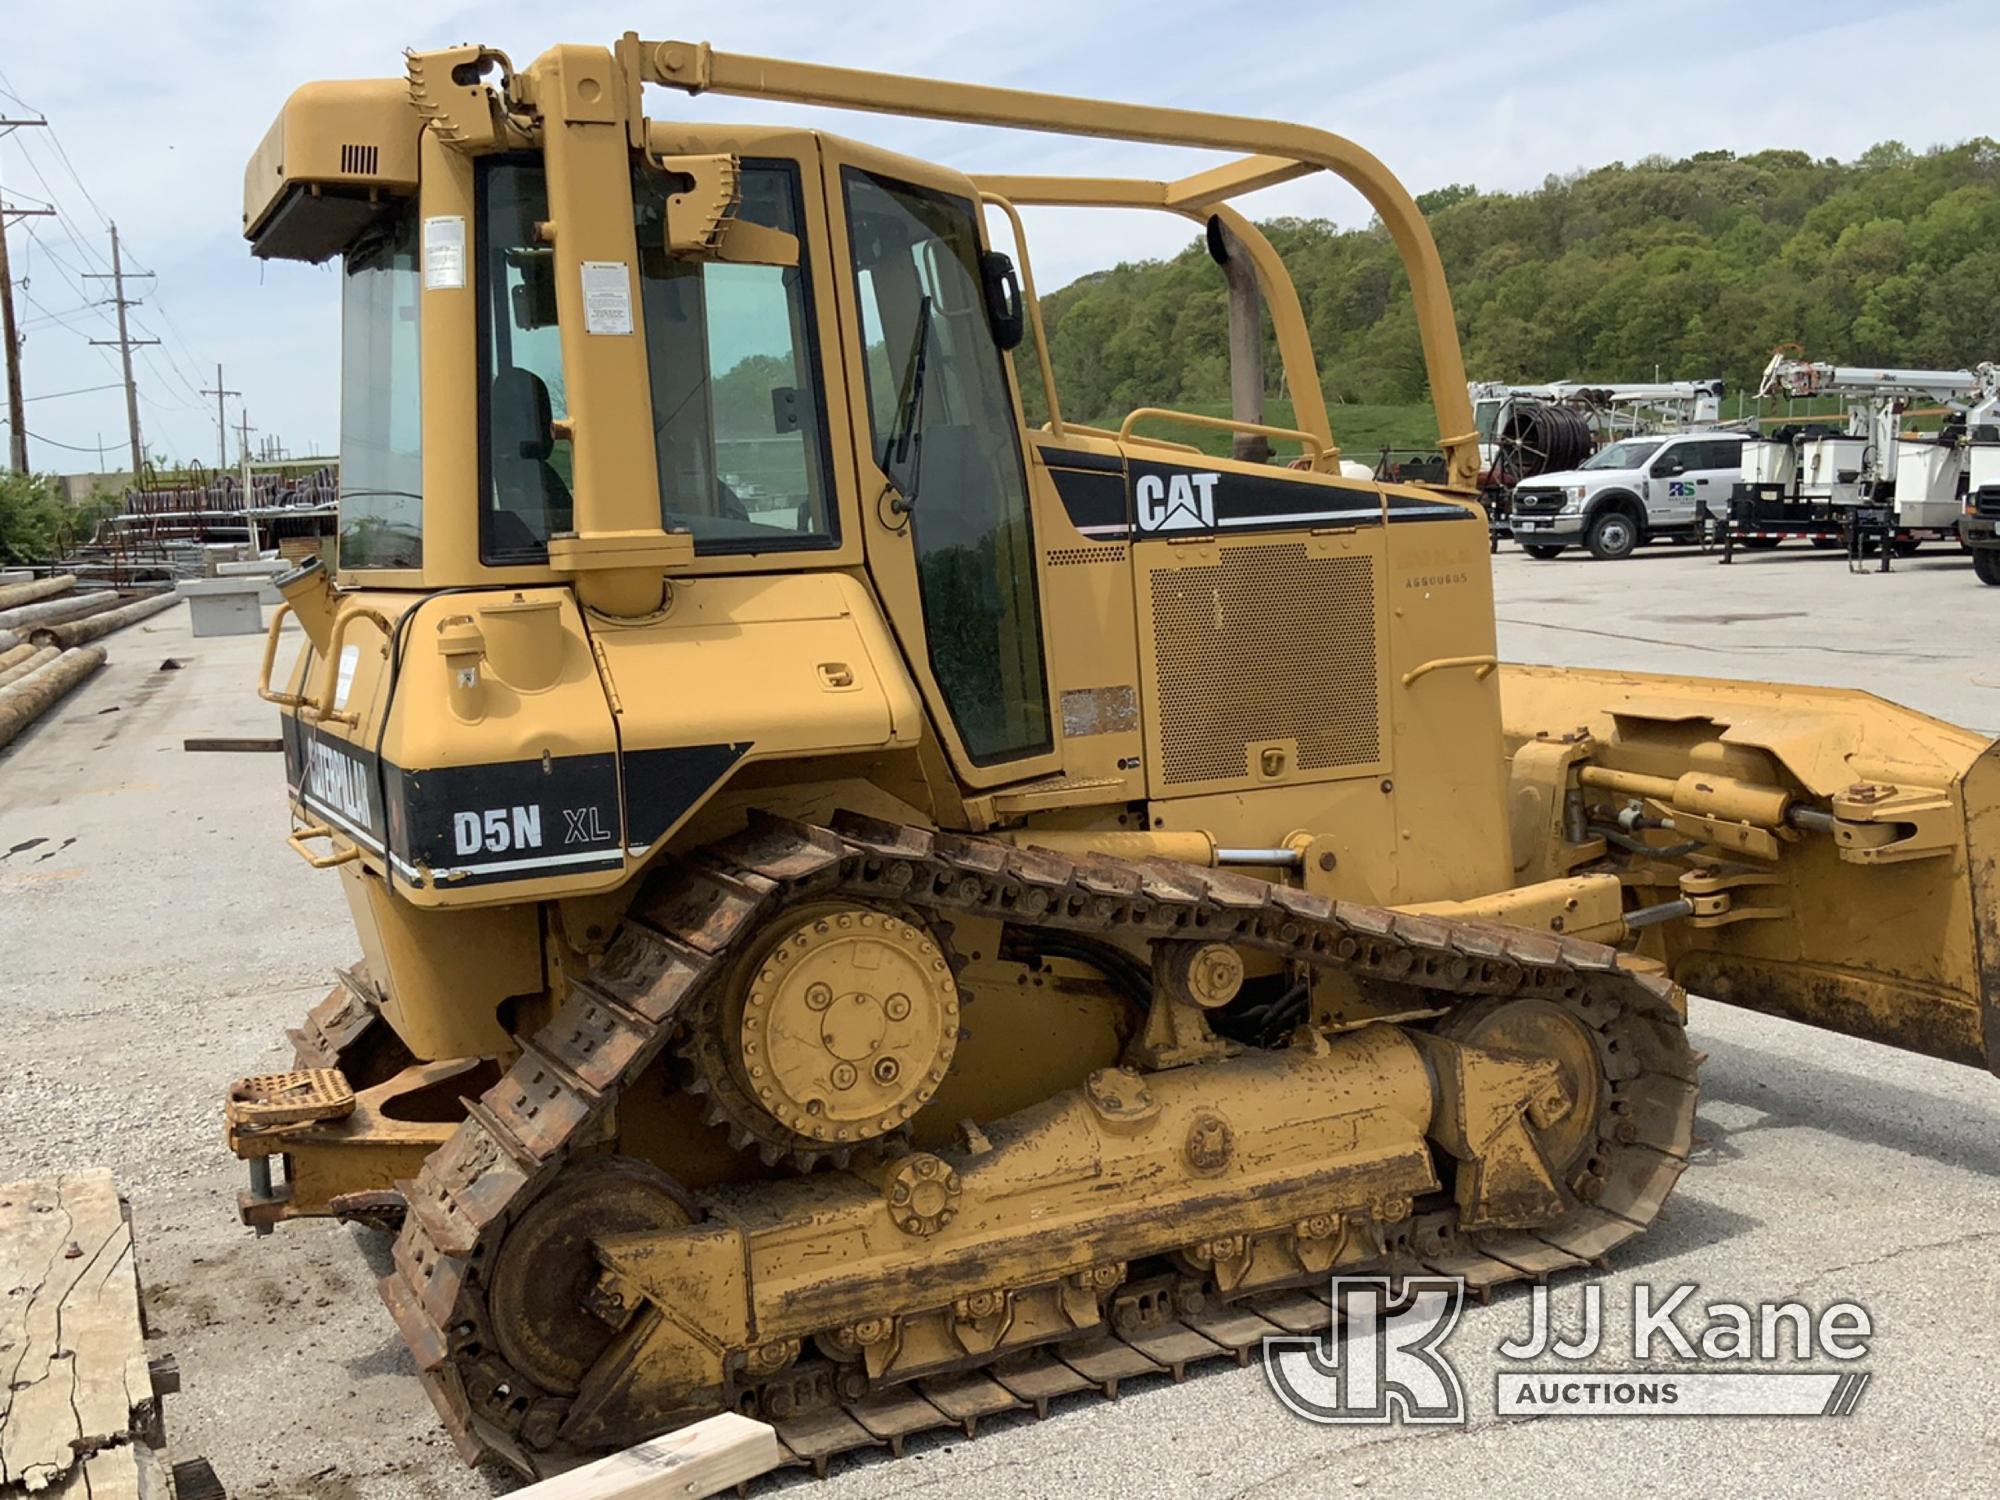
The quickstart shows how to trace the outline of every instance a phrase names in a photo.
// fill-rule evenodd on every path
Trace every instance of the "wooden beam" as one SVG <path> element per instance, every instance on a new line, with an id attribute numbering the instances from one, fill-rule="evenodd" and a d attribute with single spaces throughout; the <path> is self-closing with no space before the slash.
<path id="1" fill-rule="evenodd" d="M 190 737 L 184 739 L 183 750 L 189 752 L 280 752 L 284 749 L 282 739 L 275 737 Z"/>
<path id="2" fill-rule="evenodd" d="M 648 1500 L 708 1496 L 733 1487 L 777 1467 L 784 1458 L 772 1426 L 735 1413 L 723 1413 L 514 1492 L 518 1500 Z"/>

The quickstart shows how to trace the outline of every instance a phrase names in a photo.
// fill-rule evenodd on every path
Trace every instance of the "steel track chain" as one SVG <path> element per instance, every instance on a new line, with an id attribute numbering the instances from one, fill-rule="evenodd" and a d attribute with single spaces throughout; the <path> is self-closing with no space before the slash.
<path id="1" fill-rule="evenodd" d="M 1030 928 L 1232 942 L 1305 963 L 1456 997 L 1534 997 L 1555 1001 L 1591 1028 L 1609 1085 L 1598 1138 L 1575 1183 L 1585 1196 L 1560 1223 L 1532 1232 L 1459 1234 L 1448 1211 L 1409 1218 L 1384 1243 L 1393 1264 L 1465 1277 L 1473 1292 L 1594 1262 L 1647 1226 L 1679 1177 L 1690 1145 L 1697 1061 L 1684 1039 L 1684 995 L 1669 979 L 1600 945 L 1495 923 L 1403 913 L 1341 901 L 1213 869 L 1046 850 L 844 815 L 827 828 L 768 817 L 650 878 L 596 966 L 572 984 L 552 1020 L 521 1043 L 520 1057 L 403 1189 L 408 1210 L 380 1291 L 415 1357 L 426 1389 L 467 1462 L 493 1455 L 532 1475 L 577 1461 L 558 1441 L 568 1402 L 542 1393 L 500 1358 L 485 1328 L 484 1272 L 511 1222 L 575 1155 L 601 1145 L 620 1089 L 651 1068 L 740 945 L 782 906 L 832 896 L 916 910 L 938 921 L 979 915 Z M 1119 1381 L 1230 1354 L 1242 1361 L 1270 1333 L 1326 1330 L 1326 1302 L 1305 1289 L 1261 1293 L 1121 1336 L 1107 1329 L 1083 1345 L 1010 1352 L 993 1365 L 876 1390 L 778 1424 L 792 1459 L 822 1468 L 831 1455 L 951 1424 L 971 1433 L 979 1418 L 1092 1388 L 1114 1396 Z"/>

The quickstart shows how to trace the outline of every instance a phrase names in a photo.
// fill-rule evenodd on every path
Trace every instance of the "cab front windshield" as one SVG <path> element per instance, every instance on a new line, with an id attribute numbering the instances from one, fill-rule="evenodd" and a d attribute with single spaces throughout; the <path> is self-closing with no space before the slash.
<path id="1" fill-rule="evenodd" d="M 1581 465 L 1584 470 L 1623 470 L 1640 468 L 1662 445 L 1662 440 L 1645 441 L 1623 441 L 1604 448 Z"/>

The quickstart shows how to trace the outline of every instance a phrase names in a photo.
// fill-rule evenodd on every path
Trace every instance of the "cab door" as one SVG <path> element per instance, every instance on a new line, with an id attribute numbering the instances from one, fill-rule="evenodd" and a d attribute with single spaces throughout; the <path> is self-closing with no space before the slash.
<path id="1" fill-rule="evenodd" d="M 1654 528 L 1675 528 L 1691 524 L 1695 514 L 1696 476 L 1689 467 L 1691 459 L 1698 457 L 1699 444 L 1684 441 L 1667 443 L 1656 453 L 1647 470 L 1645 501 L 1649 525 Z"/>
<path id="2" fill-rule="evenodd" d="M 1052 706 L 1028 480 L 1011 368 L 989 314 L 984 229 L 976 192 L 965 177 L 850 143 L 828 140 L 825 162 L 840 261 L 841 339 L 850 386 L 869 569 L 957 776 L 970 787 L 990 787 L 1052 772 L 1060 766 L 1059 734 Z"/>
<path id="3" fill-rule="evenodd" d="M 1704 510 L 1710 519 L 1727 516 L 1730 499 L 1736 485 L 1742 478 L 1742 440 L 1735 438 L 1715 438 L 1690 445 L 1694 451 L 1687 460 L 1689 473 L 1685 476 L 1693 481 L 1690 520 L 1699 520 Z"/>

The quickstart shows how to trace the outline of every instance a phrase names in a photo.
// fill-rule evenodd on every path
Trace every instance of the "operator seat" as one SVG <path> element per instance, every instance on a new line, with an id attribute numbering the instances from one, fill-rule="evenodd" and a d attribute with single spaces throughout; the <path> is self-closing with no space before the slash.
<path id="1" fill-rule="evenodd" d="M 573 529 L 573 499 L 568 486 L 549 461 L 554 445 L 551 398 L 546 383 L 532 371 L 511 366 L 495 375 L 491 391 L 490 418 L 494 433 L 508 435 L 496 445 L 492 458 L 494 494 L 489 545 L 497 552 L 537 551 L 551 535 Z"/>

